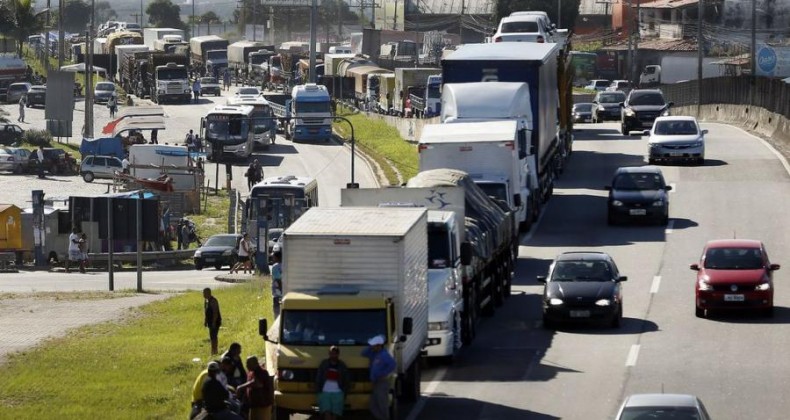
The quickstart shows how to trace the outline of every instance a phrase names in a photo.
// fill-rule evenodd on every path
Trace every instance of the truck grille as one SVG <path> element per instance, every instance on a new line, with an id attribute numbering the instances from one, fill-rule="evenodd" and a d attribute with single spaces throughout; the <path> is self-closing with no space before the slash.
<path id="1" fill-rule="evenodd" d="M 303 120 L 304 124 L 309 125 L 323 125 L 324 123 L 324 118 L 304 118 Z"/>
<path id="2" fill-rule="evenodd" d="M 181 83 L 177 82 L 175 83 L 168 83 L 166 86 L 166 93 L 169 94 L 181 94 L 183 93 L 185 89 L 182 85 Z"/>

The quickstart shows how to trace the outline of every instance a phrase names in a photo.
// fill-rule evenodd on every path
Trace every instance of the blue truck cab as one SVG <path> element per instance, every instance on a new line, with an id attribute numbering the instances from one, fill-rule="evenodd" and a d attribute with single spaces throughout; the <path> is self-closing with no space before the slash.
<path id="1" fill-rule="evenodd" d="M 296 141 L 329 140 L 332 135 L 332 117 L 329 92 L 325 86 L 312 83 L 298 85 L 292 88 L 290 107 L 290 121 L 288 129 L 292 139 Z"/>

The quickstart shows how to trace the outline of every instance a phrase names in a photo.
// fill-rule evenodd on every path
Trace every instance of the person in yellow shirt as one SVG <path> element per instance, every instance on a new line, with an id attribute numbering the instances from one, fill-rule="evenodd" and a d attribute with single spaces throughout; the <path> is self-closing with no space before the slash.
<path id="1" fill-rule="evenodd" d="M 206 368 L 199 374 L 194 383 L 192 393 L 192 409 L 190 415 L 190 419 L 195 418 L 200 412 L 203 407 L 203 394 L 202 389 L 204 383 L 208 377 L 209 369 L 219 371 L 220 367 L 218 363 L 214 361 L 211 361 Z"/>

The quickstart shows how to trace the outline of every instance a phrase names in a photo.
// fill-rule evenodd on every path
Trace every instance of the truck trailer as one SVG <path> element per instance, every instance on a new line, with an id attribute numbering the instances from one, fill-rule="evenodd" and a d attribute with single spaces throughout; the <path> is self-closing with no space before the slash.
<path id="1" fill-rule="evenodd" d="M 227 40 L 215 35 L 201 36 L 190 38 L 191 63 L 192 67 L 202 75 L 208 74 L 213 76 L 215 68 L 218 72 L 223 68 L 227 68 L 227 48 L 229 44 Z"/>

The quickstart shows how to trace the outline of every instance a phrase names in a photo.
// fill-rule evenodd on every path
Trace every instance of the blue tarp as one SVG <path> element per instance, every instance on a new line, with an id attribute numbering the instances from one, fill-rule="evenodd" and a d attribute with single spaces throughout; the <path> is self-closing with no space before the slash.
<path id="1" fill-rule="evenodd" d="M 108 137 L 104 138 L 90 139 L 84 138 L 80 146 L 80 151 L 83 156 L 95 155 L 110 156 L 114 156 L 121 159 L 125 157 L 125 154 L 121 139 L 116 137 Z"/>

